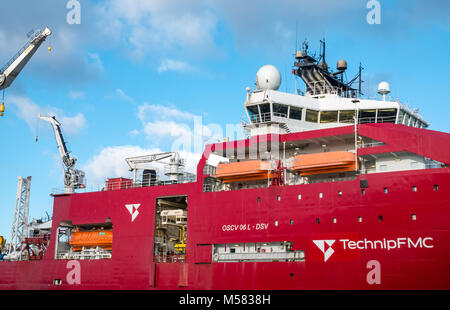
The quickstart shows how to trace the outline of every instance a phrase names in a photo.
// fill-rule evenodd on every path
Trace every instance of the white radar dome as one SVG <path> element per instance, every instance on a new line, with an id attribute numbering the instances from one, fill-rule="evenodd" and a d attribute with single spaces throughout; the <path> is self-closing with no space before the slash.
<path id="1" fill-rule="evenodd" d="M 379 82 L 378 89 L 378 93 L 382 95 L 385 95 L 390 93 L 390 86 L 388 82 L 384 82 L 384 81 L 380 83 Z"/>
<path id="2" fill-rule="evenodd" d="M 256 85 L 258 89 L 271 90 L 278 90 L 280 86 L 281 82 L 281 75 L 278 69 L 275 67 L 271 65 L 265 65 L 259 69 L 256 75 Z"/>

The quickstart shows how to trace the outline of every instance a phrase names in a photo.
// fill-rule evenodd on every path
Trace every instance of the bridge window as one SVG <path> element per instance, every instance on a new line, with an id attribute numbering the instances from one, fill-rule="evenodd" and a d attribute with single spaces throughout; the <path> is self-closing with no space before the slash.
<path id="1" fill-rule="evenodd" d="M 256 106 L 248 106 L 247 108 L 249 115 L 251 121 L 256 122 L 258 121 L 259 117 L 259 113 L 258 106 L 254 105 Z"/>
<path id="2" fill-rule="evenodd" d="M 314 110 L 307 109 L 306 112 L 306 121 L 316 123 L 318 122 L 318 118 L 319 112 Z"/>
<path id="3" fill-rule="evenodd" d="M 409 125 L 410 115 L 406 113 L 405 112 L 405 116 L 403 124 L 407 126 Z"/>
<path id="4" fill-rule="evenodd" d="M 263 114 L 264 113 L 269 113 L 270 111 L 270 106 L 267 102 L 267 104 L 263 104 L 259 105 L 261 113 Z"/>
<path id="5" fill-rule="evenodd" d="M 273 106 L 273 114 L 274 116 L 283 117 L 287 117 L 288 111 L 288 107 L 287 105 L 277 104 L 279 103 L 274 103 Z"/>
<path id="6" fill-rule="evenodd" d="M 271 120 L 270 113 L 270 105 L 268 102 L 267 104 L 263 104 L 259 105 L 260 110 L 261 114 L 261 122 L 266 122 Z"/>
<path id="7" fill-rule="evenodd" d="M 359 121 L 360 124 L 367 123 L 375 123 L 376 110 L 374 109 L 372 110 L 360 110 L 358 115 Z"/>
<path id="8" fill-rule="evenodd" d="M 337 122 L 338 120 L 338 111 L 323 111 L 321 112 L 320 123 L 328 123 Z"/>
<path id="9" fill-rule="evenodd" d="M 303 119 L 302 118 L 302 108 L 296 107 L 291 106 L 290 109 L 290 113 L 289 118 L 299 120 Z"/>
<path id="10" fill-rule="evenodd" d="M 397 112 L 397 109 L 379 109 L 377 113 L 377 122 L 380 123 L 395 123 L 396 116 Z"/>
<path id="11" fill-rule="evenodd" d="M 403 121 L 405 113 L 402 109 L 401 111 L 400 109 L 397 121 L 397 124 L 403 124 Z"/>
<path id="12" fill-rule="evenodd" d="M 354 122 L 354 118 L 355 112 L 354 110 L 344 110 L 339 112 L 339 122 L 344 123 Z"/>

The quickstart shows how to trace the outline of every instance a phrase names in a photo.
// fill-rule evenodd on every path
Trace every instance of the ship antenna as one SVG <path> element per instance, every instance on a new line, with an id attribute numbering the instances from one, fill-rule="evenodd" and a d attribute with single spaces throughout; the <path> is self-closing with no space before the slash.
<path id="1" fill-rule="evenodd" d="M 322 39 L 324 40 L 320 40 L 321 44 L 322 44 L 321 48 L 322 50 L 322 54 L 321 56 L 323 63 L 326 63 L 325 56 L 326 52 L 325 54 L 326 47 L 325 38 Z"/>
<path id="2" fill-rule="evenodd" d="M 305 55 L 309 54 L 308 53 L 308 46 L 309 48 L 308 44 L 307 39 L 305 39 L 302 45 L 302 49 L 303 49 Z"/>
<path id="3" fill-rule="evenodd" d="M 359 70 L 359 87 L 358 92 L 359 90 L 359 96 L 363 95 L 362 94 L 362 70 L 363 70 L 361 62 L 360 61 Z"/>

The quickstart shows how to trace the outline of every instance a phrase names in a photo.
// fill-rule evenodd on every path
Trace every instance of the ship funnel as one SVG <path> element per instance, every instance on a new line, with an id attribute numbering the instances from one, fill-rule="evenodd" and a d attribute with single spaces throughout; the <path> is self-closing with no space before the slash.
<path id="1" fill-rule="evenodd" d="M 378 93 L 382 95 L 383 97 L 383 101 L 386 101 L 386 95 L 390 93 L 390 86 L 388 82 L 382 81 L 384 82 L 379 83 L 378 88 Z"/>

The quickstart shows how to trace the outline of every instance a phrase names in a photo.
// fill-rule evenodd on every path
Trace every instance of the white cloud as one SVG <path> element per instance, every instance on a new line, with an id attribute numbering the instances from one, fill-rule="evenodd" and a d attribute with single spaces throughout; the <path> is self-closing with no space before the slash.
<path id="1" fill-rule="evenodd" d="M 191 137 L 191 132 L 189 126 L 186 124 L 181 123 L 177 123 L 173 121 L 157 121 L 155 122 L 149 122 L 145 123 L 143 131 L 150 138 L 158 137 L 159 138 L 174 137 L 174 138 L 182 136 L 182 137 L 189 138 Z"/>
<path id="2" fill-rule="evenodd" d="M 60 122 L 65 133 L 72 134 L 76 134 L 86 127 L 86 120 L 83 114 L 79 113 L 74 116 L 68 116 L 57 108 L 49 106 L 41 107 L 29 98 L 24 96 L 11 95 L 13 96 L 9 96 L 8 101 L 16 107 L 17 111 L 16 113 L 18 117 L 24 120 L 29 126 L 30 130 L 34 131 L 38 127 L 44 126 L 38 117 L 39 114 L 46 115 L 54 115 L 59 122 Z"/>
<path id="3" fill-rule="evenodd" d="M 88 62 L 89 64 L 93 69 L 94 70 L 99 73 L 103 73 L 104 71 L 104 69 L 103 64 L 100 58 L 99 54 L 95 53 L 88 53 Z"/>
<path id="4" fill-rule="evenodd" d="M 181 158 L 185 160 L 185 171 L 196 174 L 198 162 L 203 152 L 205 143 L 213 143 L 223 139 L 224 130 L 220 125 L 216 124 L 203 125 L 202 117 L 179 109 L 172 105 L 165 105 L 144 103 L 138 107 L 136 116 L 141 122 L 142 128 L 133 130 L 129 133 L 134 136 L 144 135 L 151 144 L 145 148 L 133 145 L 117 146 L 112 146 L 103 148 L 86 163 L 82 168 L 86 173 L 87 178 L 90 185 L 103 183 L 104 179 L 110 177 L 133 177 L 129 170 L 124 158 L 136 156 L 146 155 L 163 152 L 178 152 Z M 159 168 L 159 174 L 162 179 L 165 178 L 161 164 L 153 163 L 149 166 Z M 133 98 L 127 96 L 126 98 L 134 102 Z M 123 94 L 119 90 L 116 92 Z"/>
<path id="5" fill-rule="evenodd" d="M 117 88 L 116 91 L 116 93 L 120 99 L 131 103 L 134 104 L 135 104 L 134 100 L 121 89 L 119 88 Z"/>
<path id="6" fill-rule="evenodd" d="M 144 149 L 138 146 L 126 145 L 124 146 L 113 146 L 104 148 L 96 155 L 84 165 L 80 167 L 86 174 L 87 180 L 90 185 L 102 183 L 106 178 L 119 177 L 132 177 L 125 159 L 131 157 L 162 152 L 157 148 Z"/>
<path id="7" fill-rule="evenodd" d="M 169 71 L 172 71 L 187 72 L 195 70 L 195 68 L 186 62 L 182 61 L 179 61 L 171 59 L 165 58 L 161 63 L 157 70 L 160 74 L 161 73 Z"/>
<path id="8" fill-rule="evenodd" d="M 80 167 L 86 174 L 88 186 L 92 186 L 101 185 L 108 178 L 120 177 L 133 178 L 133 173 L 129 171 L 129 168 L 125 160 L 126 158 L 131 157 L 154 154 L 164 152 L 157 148 L 142 148 L 138 146 L 130 145 L 126 145 L 122 146 L 113 146 L 103 148 L 85 164 Z M 184 171 L 187 172 L 196 174 L 197 165 L 201 157 L 201 153 L 188 152 L 184 151 L 179 152 L 181 158 L 185 160 L 185 164 Z M 164 176 L 164 169 L 165 161 L 159 162 L 149 163 L 148 167 L 157 169 L 162 180 L 167 177 Z M 138 177 L 142 171 L 138 173 Z"/>
<path id="9" fill-rule="evenodd" d="M 217 19 L 208 6 L 201 2 L 193 0 L 180 1 L 172 0 L 112 0 L 102 2 L 97 5 L 98 26 L 102 34 L 119 43 L 129 46 L 128 53 L 133 59 L 142 60 L 148 53 L 165 51 L 173 49 L 198 52 L 204 53 L 215 47 L 213 37 L 217 23 Z"/>
<path id="10" fill-rule="evenodd" d="M 78 114 L 72 117 L 62 116 L 60 119 L 60 123 L 61 123 L 63 127 L 65 132 L 69 134 L 75 134 L 80 132 L 86 125 L 86 120 L 83 114 L 82 113 L 78 113 Z"/>
<path id="11" fill-rule="evenodd" d="M 35 128 L 38 118 L 39 113 L 43 114 L 43 110 L 36 104 L 32 100 L 27 97 L 21 96 L 15 96 L 13 95 L 8 97 L 8 102 L 16 106 L 18 110 L 16 114 L 28 124 L 30 128 Z"/>
<path id="12" fill-rule="evenodd" d="M 85 92 L 81 91 L 77 91 L 71 90 L 70 92 L 69 90 L 68 96 L 73 99 L 84 99 L 85 97 Z"/>
<path id="13" fill-rule="evenodd" d="M 140 133 L 140 131 L 136 129 L 134 129 L 130 131 L 130 135 L 133 136 L 138 136 Z"/>
<path id="14" fill-rule="evenodd" d="M 158 104 L 151 104 L 145 103 L 139 106 L 137 115 L 139 119 L 143 122 L 153 119 L 170 120 L 193 120 L 195 117 L 195 115 L 188 112 L 182 111 L 173 106 L 169 106 Z"/>

